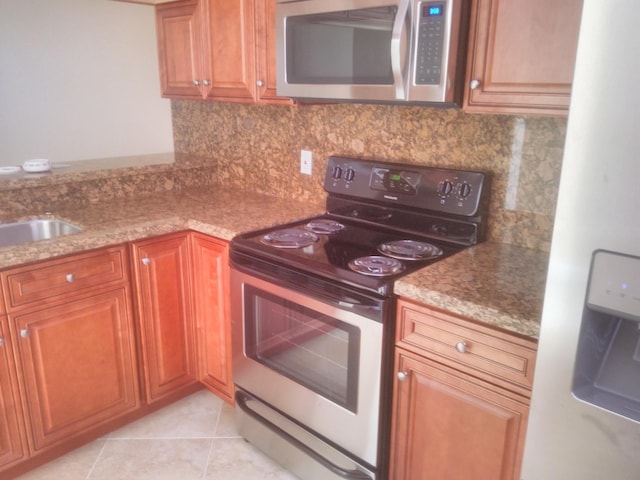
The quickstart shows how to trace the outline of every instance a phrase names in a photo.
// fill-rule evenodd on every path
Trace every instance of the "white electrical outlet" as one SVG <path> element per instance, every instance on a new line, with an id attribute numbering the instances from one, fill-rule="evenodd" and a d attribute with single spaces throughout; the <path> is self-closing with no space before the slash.
<path id="1" fill-rule="evenodd" d="M 312 175 L 312 152 L 307 150 L 301 150 L 300 159 L 300 173 L 308 175 Z"/>

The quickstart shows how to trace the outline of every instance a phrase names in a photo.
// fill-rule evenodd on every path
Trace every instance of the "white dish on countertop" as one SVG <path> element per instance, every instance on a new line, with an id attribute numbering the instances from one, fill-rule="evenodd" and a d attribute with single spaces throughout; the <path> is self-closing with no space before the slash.
<path id="1" fill-rule="evenodd" d="M 33 159 L 31 160 L 27 160 L 24 162 L 22 167 L 25 172 L 34 173 L 42 172 L 46 172 L 51 169 L 51 165 L 48 159 Z"/>

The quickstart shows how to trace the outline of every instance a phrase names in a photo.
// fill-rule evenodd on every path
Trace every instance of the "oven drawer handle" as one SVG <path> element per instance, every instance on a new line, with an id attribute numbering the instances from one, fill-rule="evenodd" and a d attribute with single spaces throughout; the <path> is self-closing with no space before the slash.
<path id="1" fill-rule="evenodd" d="M 371 480 L 370 476 L 360 471 L 354 470 L 346 470 L 328 460 L 300 441 L 268 420 L 260 416 L 250 409 L 246 401 L 251 399 L 248 395 L 240 391 L 236 391 L 236 397 L 237 405 L 247 414 L 264 425 L 290 443 L 294 446 L 302 451 L 334 473 L 339 476 L 349 480 Z"/>

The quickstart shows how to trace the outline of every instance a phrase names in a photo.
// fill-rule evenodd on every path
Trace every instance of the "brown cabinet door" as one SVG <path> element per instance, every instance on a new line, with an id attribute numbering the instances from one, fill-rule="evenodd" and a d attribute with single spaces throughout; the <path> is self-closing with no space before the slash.
<path id="1" fill-rule="evenodd" d="M 256 10 L 256 48 L 257 72 L 256 79 L 258 101 L 262 103 L 287 104 L 293 104 L 292 100 L 288 98 L 278 96 L 276 90 L 276 81 L 277 77 L 276 66 L 275 11 L 276 0 L 255 0 Z"/>
<path id="2" fill-rule="evenodd" d="M 402 381 L 396 380 L 394 397 L 391 466 L 391 477 L 395 480 L 436 480 L 469 479 L 518 480 L 528 409 L 527 400 L 458 371 L 397 349 L 396 358 L 397 371 L 407 376 Z"/>
<path id="3" fill-rule="evenodd" d="M 465 110 L 472 112 L 566 114 L 569 104 L 582 6 L 582 0 L 508 0 L 477 0 L 472 7 Z"/>
<path id="4" fill-rule="evenodd" d="M 211 75 L 211 85 L 208 95 L 209 99 L 245 102 L 254 102 L 256 96 L 255 73 L 255 21 L 254 0 L 207 0 L 208 7 L 205 37 L 208 43 L 206 50 L 208 56 L 207 60 Z"/>
<path id="5" fill-rule="evenodd" d="M 0 315 L 0 472 L 6 467 L 17 461 L 25 458 L 27 454 L 27 447 L 21 413 L 17 382 L 11 345 L 6 317 Z"/>
<path id="6" fill-rule="evenodd" d="M 190 300 L 188 237 L 187 233 L 179 233 L 134 243 L 132 254 L 137 292 L 138 315 L 140 323 L 141 342 L 147 401 L 151 403 L 196 382 L 196 357 L 194 323 L 192 316 Z"/>
<path id="7" fill-rule="evenodd" d="M 229 308 L 229 286 L 228 243 L 197 233 L 192 233 L 193 283 L 195 315 L 198 328 L 198 346 L 200 358 L 199 380 L 227 401 L 233 402 L 233 383 L 231 365 L 231 338 Z"/>
<path id="8" fill-rule="evenodd" d="M 205 93 L 203 84 L 208 76 L 205 72 L 202 55 L 202 36 L 200 7 L 196 1 L 189 0 L 166 6 L 157 6 L 156 11 L 156 22 L 161 88 L 161 92 L 164 97 L 201 99 Z"/>
<path id="9" fill-rule="evenodd" d="M 14 316 L 16 350 L 22 366 L 26 396 L 26 407 L 30 418 L 33 447 L 36 452 L 66 440 L 71 436 L 102 424 L 139 407 L 139 393 L 135 355 L 135 346 L 128 288 L 120 287 L 113 290 L 74 300 L 41 310 Z"/>

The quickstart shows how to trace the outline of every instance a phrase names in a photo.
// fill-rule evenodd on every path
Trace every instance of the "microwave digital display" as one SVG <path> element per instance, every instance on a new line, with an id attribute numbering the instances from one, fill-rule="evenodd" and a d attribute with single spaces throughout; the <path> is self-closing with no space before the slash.
<path id="1" fill-rule="evenodd" d="M 442 16 L 443 12 L 443 6 L 441 5 L 428 5 L 423 7 L 423 17 Z"/>

